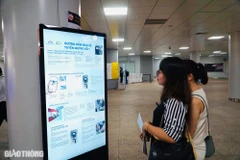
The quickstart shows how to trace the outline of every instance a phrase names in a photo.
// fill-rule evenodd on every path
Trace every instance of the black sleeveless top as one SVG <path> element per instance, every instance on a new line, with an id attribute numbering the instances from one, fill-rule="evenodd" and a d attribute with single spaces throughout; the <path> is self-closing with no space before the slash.
<path id="1" fill-rule="evenodd" d="M 164 123 L 161 127 L 160 125 L 161 121 L 164 111 L 164 106 L 163 102 L 159 104 L 156 102 L 157 107 L 155 109 L 153 113 L 153 117 L 152 124 L 154 126 L 163 128 L 164 126 L 163 127 Z M 155 136 L 151 136 L 151 143 L 153 143 L 156 139 L 153 137 Z"/>

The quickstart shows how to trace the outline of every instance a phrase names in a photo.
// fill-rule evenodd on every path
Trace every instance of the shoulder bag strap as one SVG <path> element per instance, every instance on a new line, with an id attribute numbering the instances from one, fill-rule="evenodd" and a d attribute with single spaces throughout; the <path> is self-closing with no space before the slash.
<path id="1" fill-rule="evenodd" d="M 198 94 L 192 94 L 193 97 L 197 97 L 201 99 L 203 102 L 206 108 L 207 114 L 208 128 L 208 133 L 210 136 L 210 128 L 209 115 L 208 106 L 206 102 L 202 96 Z"/>
<path id="2" fill-rule="evenodd" d="M 164 111 L 163 111 L 160 123 L 160 127 L 163 128 L 164 124 Z M 165 111 L 165 106 L 164 109 Z M 164 104 L 163 103 L 163 105 L 164 105 Z"/>

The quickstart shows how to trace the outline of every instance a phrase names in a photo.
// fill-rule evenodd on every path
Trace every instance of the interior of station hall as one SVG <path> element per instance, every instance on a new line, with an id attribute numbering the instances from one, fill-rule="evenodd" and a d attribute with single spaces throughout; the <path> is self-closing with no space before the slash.
<path id="1" fill-rule="evenodd" d="M 41 149 L 41 137 L 41 127 L 38 54 L 38 41 L 37 28 L 40 23 L 63 27 L 67 27 L 68 10 L 81 16 L 81 30 L 105 33 L 107 38 L 106 63 L 110 64 L 117 62 L 119 66 L 124 66 L 129 72 L 128 81 L 125 90 L 119 79 L 106 78 L 108 93 L 108 145 L 109 160 L 131 160 L 148 159 L 142 152 L 142 142 L 139 137 L 140 131 L 137 124 L 137 117 L 140 112 L 144 121 L 151 121 L 156 102 L 159 102 L 163 86 L 158 85 L 156 77 L 160 62 L 167 57 L 178 57 L 182 59 L 190 59 L 203 64 L 208 71 L 209 83 L 203 86 L 206 92 L 210 108 L 210 126 L 216 150 L 214 156 L 208 159 L 217 160 L 240 160 L 240 123 L 239 119 L 240 109 L 240 0 L 234 0 L 67 0 L 53 0 L 49 1 L 37 0 L 1 0 L 0 49 L 0 64 L 7 83 L 7 94 L 8 122 L 4 121 L 0 128 L 0 159 L 9 159 L 4 156 L 4 151 L 10 148 Z"/>

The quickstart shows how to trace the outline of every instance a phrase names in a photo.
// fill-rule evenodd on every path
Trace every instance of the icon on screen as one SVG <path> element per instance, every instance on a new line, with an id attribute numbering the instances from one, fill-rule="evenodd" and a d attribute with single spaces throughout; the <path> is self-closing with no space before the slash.
<path id="1" fill-rule="evenodd" d="M 105 109 L 105 103 L 104 99 L 97 99 L 95 102 L 95 112 L 104 111 Z"/>
<path id="2" fill-rule="evenodd" d="M 61 42 L 60 41 L 56 41 L 56 45 L 61 45 Z"/>
<path id="3" fill-rule="evenodd" d="M 50 40 L 46 43 L 49 45 L 54 45 L 53 41 Z"/>
<path id="4" fill-rule="evenodd" d="M 94 35 L 93 38 L 94 42 L 95 41 L 97 40 L 97 36 Z"/>
<path id="5" fill-rule="evenodd" d="M 51 77 L 48 84 L 48 92 L 51 93 L 55 93 L 57 91 L 58 83 L 58 78 L 56 77 Z"/>
<path id="6" fill-rule="evenodd" d="M 105 131 L 105 121 L 103 121 L 96 124 L 96 134 L 104 133 Z"/>
<path id="7" fill-rule="evenodd" d="M 66 76 L 61 76 L 59 77 L 60 81 L 61 82 L 67 81 L 66 80 Z"/>
<path id="8" fill-rule="evenodd" d="M 77 134 L 78 132 L 76 128 L 74 131 L 73 129 L 70 133 L 71 141 L 73 144 L 77 143 Z"/>
<path id="9" fill-rule="evenodd" d="M 102 46 L 95 46 L 95 55 L 102 55 L 103 54 L 103 50 L 102 52 L 103 48 Z"/>
<path id="10" fill-rule="evenodd" d="M 62 112 L 63 106 L 61 106 L 59 107 L 55 108 L 57 109 L 53 108 L 48 108 L 48 121 L 51 122 L 54 120 L 62 120 Z"/>
<path id="11" fill-rule="evenodd" d="M 60 85 L 60 90 L 66 90 L 67 89 L 66 85 L 62 85 L 61 87 Z"/>
<path id="12" fill-rule="evenodd" d="M 83 86 L 86 90 L 88 87 L 88 75 L 83 75 L 82 79 L 83 83 Z"/>

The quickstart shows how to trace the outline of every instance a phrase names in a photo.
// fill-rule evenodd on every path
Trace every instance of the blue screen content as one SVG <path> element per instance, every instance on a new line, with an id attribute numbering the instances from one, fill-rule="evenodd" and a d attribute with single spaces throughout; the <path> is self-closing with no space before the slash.
<path id="1" fill-rule="evenodd" d="M 69 159 L 106 145 L 105 114 L 105 94 L 104 45 L 104 37 L 100 36 L 66 32 L 47 29 L 43 29 L 44 56 L 46 104 L 48 154 L 49 160 L 62 160 Z"/>

